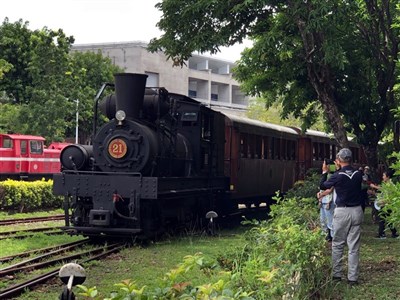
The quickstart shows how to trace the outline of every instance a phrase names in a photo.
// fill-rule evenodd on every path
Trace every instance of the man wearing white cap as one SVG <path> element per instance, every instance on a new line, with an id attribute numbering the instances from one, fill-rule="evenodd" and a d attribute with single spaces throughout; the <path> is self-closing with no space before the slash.
<path id="1" fill-rule="evenodd" d="M 324 161 L 322 168 L 323 173 L 320 185 L 320 189 L 328 189 L 334 186 L 337 196 L 335 201 L 336 207 L 334 213 L 333 224 L 334 232 L 332 244 L 332 256 L 333 280 L 341 280 L 343 269 L 343 254 L 346 243 L 348 247 L 348 272 L 347 277 L 349 285 L 354 285 L 358 283 L 359 269 L 359 257 L 360 241 L 361 225 L 363 218 L 361 187 L 363 173 L 351 167 L 352 157 L 351 149 L 343 148 L 337 154 L 335 163 L 340 165 L 340 169 L 333 174 L 327 180 L 328 168 Z"/>

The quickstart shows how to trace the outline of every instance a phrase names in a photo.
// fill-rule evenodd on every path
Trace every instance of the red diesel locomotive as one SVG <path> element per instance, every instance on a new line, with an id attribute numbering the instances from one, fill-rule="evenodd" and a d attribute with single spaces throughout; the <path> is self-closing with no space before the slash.
<path id="1" fill-rule="evenodd" d="M 60 173 L 60 152 L 68 143 L 53 143 L 47 147 L 44 145 L 45 139 L 40 136 L 13 134 L 0 134 L 0 180 L 10 179 L 39 180 L 43 178 L 47 179 L 51 179 L 54 173 Z"/>

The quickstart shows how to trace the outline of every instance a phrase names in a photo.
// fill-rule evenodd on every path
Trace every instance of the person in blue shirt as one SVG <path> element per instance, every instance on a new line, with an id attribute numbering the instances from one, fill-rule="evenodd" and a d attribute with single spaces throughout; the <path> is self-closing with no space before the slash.
<path id="1" fill-rule="evenodd" d="M 341 280 L 343 275 L 343 259 L 344 249 L 347 243 L 348 251 L 348 268 L 347 277 L 349 285 L 354 285 L 358 283 L 359 271 L 359 260 L 360 244 L 361 226 L 364 216 L 362 208 L 362 198 L 361 191 L 362 179 L 363 173 L 352 167 L 352 154 L 351 150 L 347 148 L 343 148 L 337 154 L 335 162 L 341 168 L 328 178 L 329 167 L 324 162 L 322 168 L 322 177 L 320 183 L 320 189 L 322 190 L 334 187 L 336 194 L 333 224 L 334 231 L 332 243 L 332 271 L 333 280 Z"/>

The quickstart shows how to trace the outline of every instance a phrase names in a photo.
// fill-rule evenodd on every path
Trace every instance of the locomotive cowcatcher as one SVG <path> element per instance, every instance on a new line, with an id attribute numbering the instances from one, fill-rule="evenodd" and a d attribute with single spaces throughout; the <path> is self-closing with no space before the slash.
<path id="1" fill-rule="evenodd" d="M 104 84 L 96 97 L 92 145 L 70 145 L 63 149 L 60 156 L 62 172 L 54 175 L 54 194 L 65 196 L 66 229 L 72 230 L 78 234 L 93 236 L 103 235 L 116 236 L 137 235 L 148 237 L 163 231 L 171 227 L 200 225 L 208 211 L 229 211 L 227 192 L 229 188 L 228 178 L 224 176 L 224 115 L 208 108 L 187 96 L 169 93 L 165 88 L 146 88 L 147 75 L 128 73 L 115 74 L 115 84 Z M 110 120 L 97 131 L 97 123 L 99 119 L 98 107 Z M 114 86 L 115 93 L 99 100 L 107 86 Z"/>

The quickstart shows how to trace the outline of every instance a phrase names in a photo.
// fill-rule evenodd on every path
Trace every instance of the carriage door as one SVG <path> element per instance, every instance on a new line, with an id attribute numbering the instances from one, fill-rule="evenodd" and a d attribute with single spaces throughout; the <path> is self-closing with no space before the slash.
<path id="1" fill-rule="evenodd" d="M 28 141 L 26 140 L 19 140 L 20 147 L 20 165 L 19 172 L 22 173 L 27 173 L 29 170 L 29 160 Z M 18 147 L 16 147 L 16 151 L 18 151 Z"/>

